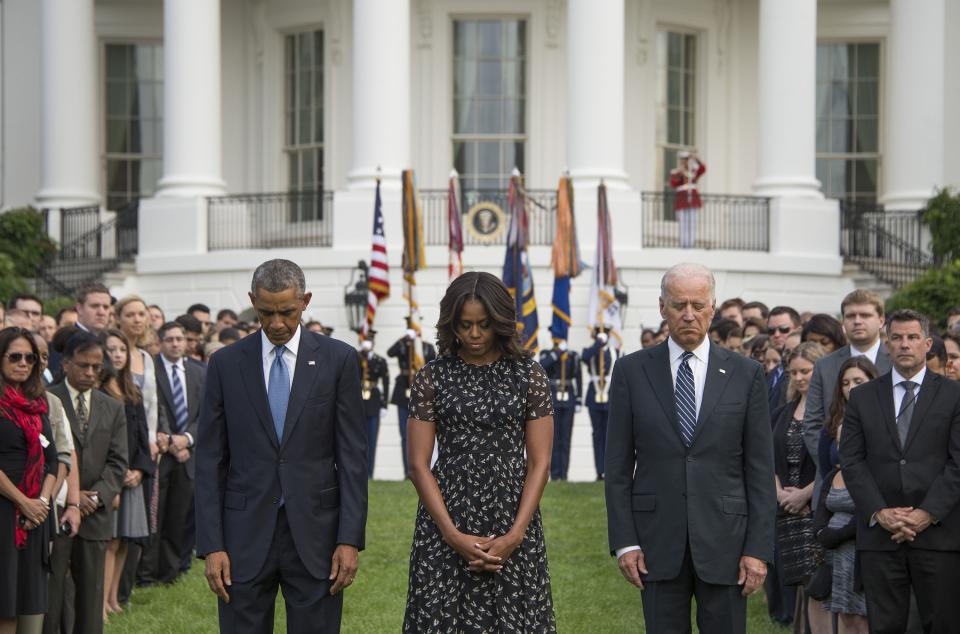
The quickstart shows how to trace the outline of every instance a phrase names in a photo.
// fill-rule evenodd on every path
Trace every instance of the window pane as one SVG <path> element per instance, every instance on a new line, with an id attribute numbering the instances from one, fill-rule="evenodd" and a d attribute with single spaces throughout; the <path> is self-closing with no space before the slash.
<path id="1" fill-rule="evenodd" d="M 107 79 L 126 79 L 129 74 L 129 47 L 126 45 L 106 45 L 106 75 Z"/>
<path id="2" fill-rule="evenodd" d="M 677 33 L 669 33 L 668 38 L 668 54 L 667 63 L 669 67 L 676 68 L 682 68 L 683 43 L 682 40 L 682 35 Z"/>
<path id="3" fill-rule="evenodd" d="M 830 119 L 818 119 L 816 127 L 816 152 L 821 153 L 829 152 L 829 141 L 830 137 L 829 133 L 830 127 Z"/>
<path id="4" fill-rule="evenodd" d="M 861 44 L 858 46 L 857 61 L 857 71 L 859 79 L 875 79 L 879 78 L 879 44 Z"/>
<path id="5" fill-rule="evenodd" d="M 494 59 L 501 57 L 503 52 L 501 48 L 501 21 L 481 21 L 477 23 L 478 39 L 478 48 L 473 54 L 479 57 Z"/>
<path id="6" fill-rule="evenodd" d="M 137 45 L 133 47 L 133 62 L 135 70 L 135 77 L 141 80 L 150 80 L 154 78 L 154 66 L 153 55 L 155 47 L 147 45 Z"/>
<path id="7" fill-rule="evenodd" d="M 124 82 L 114 81 L 108 81 L 106 88 L 106 116 L 128 116 L 128 84 Z"/>
<path id="8" fill-rule="evenodd" d="M 497 175 L 504 172 L 508 172 L 509 170 L 501 169 L 500 160 L 500 148 L 498 142 L 483 142 L 477 144 L 478 156 L 477 172 L 482 175 Z"/>
<path id="9" fill-rule="evenodd" d="M 522 134 L 524 130 L 524 100 L 508 100 L 503 103 L 503 132 Z"/>
<path id="10" fill-rule="evenodd" d="M 681 114 L 679 110 L 673 109 L 669 109 L 667 113 L 667 143 L 682 143 L 683 140 L 681 136 Z"/>
<path id="11" fill-rule="evenodd" d="M 123 153 L 127 150 L 126 146 L 127 130 L 128 124 L 126 120 L 118 119 L 108 119 L 106 125 L 106 131 L 107 135 L 106 142 L 106 149 L 108 153 Z"/>
<path id="12" fill-rule="evenodd" d="M 681 71 L 669 70 L 667 77 L 667 91 L 668 105 L 675 107 L 682 105 L 682 81 L 683 79 Z"/>
<path id="13" fill-rule="evenodd" d="M 855 151 L 859 153 L 874 153 L 878 151 L 878 121 L 874 118 L 862 118 L 857 120 L 856 125 L 856 146 Z"/>
<path id="14" fill-rule="evenodd" d="M 860 115 L 871 115 L 876 116 L 879 112 L 879 106 L 878 83 L 873 80 L 868 81 L 861 81 L 851 85 L 855 87 L 857 99 L 857 107 L 856 112 Z"/>

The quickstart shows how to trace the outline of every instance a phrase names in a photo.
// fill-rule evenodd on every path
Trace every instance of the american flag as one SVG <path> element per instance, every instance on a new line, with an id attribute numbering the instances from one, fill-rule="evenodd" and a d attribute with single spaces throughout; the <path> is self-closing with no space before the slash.
<path id="1" fill-rule="evenodd" d="M 372 247 L 368 277 L 368 290 L 367 317 L 362 333 L 364 337 L 372 327 L 379 302 L 388 298 L 390 294 L 389 269 L 386 246 L 380 189 L 380 181 L 377 180 L 376 190 L 372 242 Z"/>
<path id="2" fill-rule="evenodd" d="M 460 192 L 458 174 L 454 169 L 450 174 L 448 194 L 449 253 L 448 276 L 451 282 L 463 272 L 462 256 L 463 246 L 463 240 L 461 220 L 461 213 L 459 208 Z"/>

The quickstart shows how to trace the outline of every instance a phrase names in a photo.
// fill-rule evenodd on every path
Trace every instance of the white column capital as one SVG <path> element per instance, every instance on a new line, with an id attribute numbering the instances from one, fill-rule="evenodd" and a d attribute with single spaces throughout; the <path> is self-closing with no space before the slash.
<path id="1" fill-rule="evenodd" d="M 225 188 L 221 169 L 221 61 L 220 0 L 164 0 L 164 137 L 163 176 L 158 184 L 157 196 L 191 197 L 222 194 Z"/>

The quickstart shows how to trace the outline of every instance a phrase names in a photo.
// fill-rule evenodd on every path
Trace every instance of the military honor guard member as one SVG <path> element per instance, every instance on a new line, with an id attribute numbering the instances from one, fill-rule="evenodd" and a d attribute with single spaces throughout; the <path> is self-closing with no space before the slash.
<path id="1" fill-rule="evenodd" d="M 619 350 L 611 350 L 608 345 L 610 329 L 602 326 L 593 328 L 593 345 L 582 350 L 582 363 L 587 366 L 589 373 L 589 385 L 586 395 L 586 403 L 591 421 L 595 464 L 598 480 L 604 480 L 604 462 L 607 428 L 609 392 L 609 382 L 613 364 L 620 354 Z"/>
<path id="2" fill-rule="evenodd" d="M 387 351 L 387 356 L 397 359 L 399 369 L 396 377 L 390 402 L 397 407 L 403 465 L 405 477 L 408 472 L 407 439 L 407 421 L 409 413 L 408 406 L 412 379 L 416 376 L 417 370 L 414 366 L 414 348 L 418 334 L 410 325 L 408 316 L 407 321 L 408 328 L 403 336 L 394 343 Z M 422 341 L 424 360 L 425 364 L 436 358 L 436 349 L 432 344 Z"/>
<path id="3" fill-rule="evenodd" d="M 371 329 L 361 343 L 358 354 L 361 373 L 361 394 L 363 406 L 363 416 L 368 422 L 368 477 L 372 478 L 374 470 L 374 465 L 380 419 L 386 413 L 389 391 L 389 372 L 385 358 L 375 353 L 373 349 L 376 331 Z"/>
<path id="4" fill-rule="evenodd" d="M 696 151 L 680 151 L 677 155 L 679 165 L 670 172 L 670 185 L 675 191 L 674 208 L 679 223 L 681 248 L 694 248 L 695 239 L 697 212 L 703 207 L 697 183 L 706 170 L 706 166 L 700 161 Z"/>
<path id="5" fill-rule="evenodd" d="M 575 412 L 581 408 L 583 390 L 580 357 L 575 351 L 568 350 L 567 340 L 557 339 L 552 349 L 541 353 L 540 362 L 549 379 L 554 409 L 554 438 L 552 452 L 550 475 L 552 480 L 566 480 L 569 466 L 572 428 Z"/>

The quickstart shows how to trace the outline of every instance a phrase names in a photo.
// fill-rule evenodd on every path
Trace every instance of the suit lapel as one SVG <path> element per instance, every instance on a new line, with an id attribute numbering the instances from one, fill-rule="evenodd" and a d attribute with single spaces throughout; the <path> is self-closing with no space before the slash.
<path id="1" fill-rule="evenodd" d="M 185 362 L 184 366 L 185 370 L 186 384 L 185 388 L 188 396 L 188 422 L 197 419 L 203 396 L 202 392 L 203 374 L 201 368 L 197 367 L 193 364 Z"/>
<path id="2" fill-rule="evenodd" d="M 707 368 L 703 395 L 691 446 L 695 443 L 711 413 L 719 400 L 733 372 L 732 366 L 729 362 L 729 352 L 715 345 L 710 344 L 709 348 Z M 787 378 L 782 376 L 781 381 Z"/>
<path id="3" fill-rule="evenodd" d="M 891 437 L 891 441 L 897 449 L 902 449 L 900 446 L 899 435 L 896 424 L 896 415 L 894 407 L 892 376 L 890 371 L 877 379 L 877 383 L 879 392 L 879 399 L 882 415 L 883 423 Z"/>
<path id="4" fill-rule="evenodd" d="M 261 336 L 259 332 L 243 341 L 251 340 L 245 346 L 244 353 L 246 357 L 246 362 L 241 364 L 241 375 L 248 395 L 260 422 L 275 448 L 279 449 L 279 443 L 269 407 L 263 373 L 263 362 L 261 350 Z"/>
<path id="5" fill-rule="evenodd" d="M 170 415 L 174 415 L 172 389 L 166 369 L 165 365 L 159 354 L 155 363 L 156 377 L 158 390 L 166 402 Z M 175 426 L 175 421 L 170 421 L 172 430 Z"/>
<path id="6" fill-rule="evenodd" d="M 921 386 L 913 412 L 905 444 L 903 448 L 904 452 L 907 450 L 915 437 L 931 405 L 934 401 L 941 384 L 942 380 L 940 376 L 928 371 Z"/>
<path id="7" fill-rule="evenodd" d="M 293 381 L 284 426 L 284 435 L 281 443 L 281 447 L 292 435 L 293 429 L 297 423 L 313 384 L 317 377 L 319 364 L 318 342 L 305 331 L 302 331 L 296 362 Z"/>
<path id="8" fill-rule="evenodd" d="M 887 350 L 884 344 L 882 343 L 877 353 L 876 360 L 876 366 L 879 373 L 883 374 L 892 371 L 892 364 Z"/>
<path id="9" fill-rule="evenodd" d="M 81 439 L 82 437 L 74 406 L 64 379 L 64 382 L 59 384 L 50 390 L 59 397 L 64 408 L 74 437 L 77 442 L 82 444 Z"/>
<path id="10" fill-rule="evenodd" d="M 676 415 L 676 405 L 674 397 L 674 388 L 670 365 L 669 348 L 667 342 L 663 342 L 651 351 L 649 362 L 644 364 L 644 371 L 654 393 L 667 419 L 677 436 L 682 445 L 683 441 Z"/>

